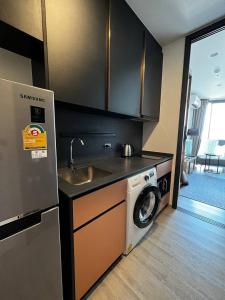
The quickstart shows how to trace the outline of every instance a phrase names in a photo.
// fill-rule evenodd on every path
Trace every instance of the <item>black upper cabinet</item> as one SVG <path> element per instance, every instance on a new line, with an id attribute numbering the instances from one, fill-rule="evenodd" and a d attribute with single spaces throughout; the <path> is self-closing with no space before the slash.
<path id="1" fill-rule="evenodd" d="M 42 23 L 41 0 L 21 0 L 17 1 L 13 0 L 0 0 L 0 20 L 26 33 L 38 39 L 43 41 Z"/>
<path id="2" fill-rule="evenodd" d="M 157 121 L 159 120 L 160 108 L 161 87 L 162 69 L 163 56 L 161 47 L 153 37 L 147 30 L 145 33 L 145 60 L 144 64 L 143 85 L 143 91 L 141 107 L 141 113 L 142 117 L 150 120 Z"/>
<path id="3" fill-rule="evenodd" d="M 162 69 L 162 50 L 160 46 L 144 26 L 124 0 L 45 0 L 46 39 L 48 82 L 47 86 L 55 92 L 55 99 L 61 101 L 87 107 L 95 108 L 125 115 L 157 121 L 159 119 Z"/>
<path id="4" fill-rule="evenodd" d="M 110 30 L 109 73 L 109 94 L 108 109 L 109 111 L 132 116 L 140 116 L 141 79 L 141 65 L 143 53 L 143 43 L 144 27 L 129 6 L 122 0 L 112 0 L 110 6 Z"/>
<path id="5" fill-rule="evenodd" d="M 46 0 L 46 17 L 47 39 L 47 45 L 49 73 L 49 88 L 55 91 L 55 99 L 58 100 L 75 104 L 100 109 L 105 109 L 105 78 L 106 50 L 106 37 L 108 9 L 108 1 L 104 0 Z"/>

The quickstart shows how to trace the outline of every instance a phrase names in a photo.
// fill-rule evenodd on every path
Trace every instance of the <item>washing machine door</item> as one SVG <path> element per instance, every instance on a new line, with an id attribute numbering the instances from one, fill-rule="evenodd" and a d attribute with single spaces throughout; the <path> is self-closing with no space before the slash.
<path id="1" fill-rule="evenodd" d="M 154 219 L 156 215 L 159 206 L 161 195 L 160 197 L 160 192 L 158 188 L 154 186 L 150 186 L 145 187 L 138 197 L 135 204 L 133 214 L 133 220 L 135 225 L 140 228 L 144 228 L 148 226 Z"/>

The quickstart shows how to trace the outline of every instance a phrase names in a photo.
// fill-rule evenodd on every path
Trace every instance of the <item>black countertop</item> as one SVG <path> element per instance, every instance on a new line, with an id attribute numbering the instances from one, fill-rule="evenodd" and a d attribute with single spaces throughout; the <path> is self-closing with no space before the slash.
<path id="1" fill-rule="evenodd" d="M 74 199 L 78 198 L 83 195 L 87 194 L 96 190 L 103 187 L 116 182 L 120 180 L 125 179 L 132 176 L 145 171 L 162 163 L 168 160 L 172 159 L 172 155 L 168 154 L 155 154 L 151 152 L 143 152 L 143 154 L 152 156 L 153 155 L 159 156 L 157 159 L 153 158 L 134 157 L 128 158 L 111 157 L 97 160 L 89 161 L 87 164 L 95 167 L 101 169 L 108 171 L 112 174 L 97 180 L 93 182 L 84 184 L 79 186 L 75 186 L 68 183 L 59 177 L 58 178 L 59 191 L 61 192 L 70 199 Z"/>

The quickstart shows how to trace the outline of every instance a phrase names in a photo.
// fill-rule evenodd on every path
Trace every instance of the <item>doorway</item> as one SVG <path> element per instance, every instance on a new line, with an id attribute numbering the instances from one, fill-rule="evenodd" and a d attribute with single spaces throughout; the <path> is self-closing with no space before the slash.
<path id="1" fill-rule="evenodd" d="M 186 211 L 191 214 L 195 214 L 225 225 L 225 114 L 225 51 L 224 47 L 225 43 L 225 19 L 202 30 L 191 35 L 186 38 L 182 93 L 177 151 L 175 177 L 173 207 Z"/>

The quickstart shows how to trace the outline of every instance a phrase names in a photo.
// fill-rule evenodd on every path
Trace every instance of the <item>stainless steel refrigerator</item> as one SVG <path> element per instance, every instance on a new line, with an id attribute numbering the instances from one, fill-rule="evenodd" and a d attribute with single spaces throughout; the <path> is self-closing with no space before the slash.
<path id="1" fill-rule="evenodd" d="M 0 79 L 0 300 L 62 300 L 61 260 L 60 255 L 59 218 L 57 187 L 56 152 L 55 141 L 54 106 L 54 92 Z"/>

